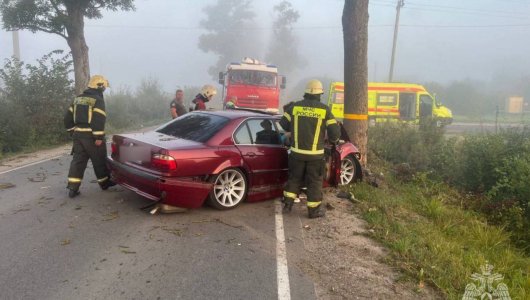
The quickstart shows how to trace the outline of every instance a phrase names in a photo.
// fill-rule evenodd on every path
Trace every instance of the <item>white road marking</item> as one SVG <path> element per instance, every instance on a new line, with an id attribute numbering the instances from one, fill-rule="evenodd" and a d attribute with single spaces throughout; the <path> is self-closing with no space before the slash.
<path id="1" fill-rule="evenodd" d="M 276 201 L 275 227 L 276 229 L 276 249 L 277 271 L 277 275 L 278 297 L 279 300 L 290 300 L 290 290 L 286 250 L 284 228 L 283 223 L 282 208 L 282 204 L 280 201 Z"/>
<path id="2" fill-rule="evenodd" d="M 57 156 L 56 156 L 42 160 L 28 164 L 18 167 L 11 169 L 6 171 L 0 172 L 0 175 L 14 171 L 27 167 L 42 163 L 48 161 L 55 159 L 57 159 L 64 156 L 64 154 L 61 155 Z"/>

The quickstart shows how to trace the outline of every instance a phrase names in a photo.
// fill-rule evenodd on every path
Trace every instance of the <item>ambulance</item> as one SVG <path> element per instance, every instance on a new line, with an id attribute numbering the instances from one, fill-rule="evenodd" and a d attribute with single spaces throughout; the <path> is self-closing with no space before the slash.
<path id="1" fill-rule="evenodd" d="M 375 124 L 376 122 L 395 121 L 401 121 L 414 124 L 419 124 L 420 120 L 427 119 L 431 119 L 435 121 L 438 126 L 442 126 L 451 124 L 453 119 L 451 110 L 442 104 L 425 89 L 422 85 L 410 83 L 392 83 L 368 82 L 368 119 L 370 124 Z M 336 118 L 342 119 L 344 112 L 344 82 L 331 82 L 328 98 L 328 104 Z"/>

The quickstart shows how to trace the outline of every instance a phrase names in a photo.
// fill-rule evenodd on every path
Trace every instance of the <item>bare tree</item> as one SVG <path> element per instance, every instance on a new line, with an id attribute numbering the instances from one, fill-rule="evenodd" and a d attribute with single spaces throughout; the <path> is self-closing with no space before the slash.
<path id="1" fill-rule="evenodd" d="M 14 30 L 25 29 L 35 32 L 39 31 L 56 34 L 64 38 L 67 42 L 71 50 L 74 65 L 75 83 L 75 89 L 76 93 L 80 93 L 86 87 L 90 74 L 88 48 L 85 40 L 84 29 L 84 21 L 85 17 L 89 19 L 97 19 L 102 17 L 101 11 L 104 9 L 114 11 L 119 9 L 127 11 L 134 9 L 133 0 L 3 0 L 0 4 L 0 8 L 4 25 L 2 26 L 7 30 Z"/>
<path id="2" fill-rule="evenodd" d="M 300 67 L 302 67 L 305 62 L 298 50 L 298 41 L 293 32 L 292 26 L 295 24 L 300 16 L 298 11 L 294 9 L 289 1 L 285 0 L 274 6 L 273 11 L 275 16 L 273 23 L 273 36 L 268 53 L 266 57 L 268 62 L 278 65 L 281 68 L 282 72 L 289 73 Z"/>
<path id="3" fill-rule="evenodd" d="M 205 52 L 212 52 L 218 55 L 218 60 L 215 66 L 209 68 L 208 72 L 213 78 L 217 78 L 218 72 L 223 70 L 228 62 L 238 61 L 245 57 L 259 58 L 260 47 L 259 44 L 259 35 L 251 31 L 254 24 L 255 13 L 251 9 L 251 4 L 249 0 L 218 0 L 216 4 L 207 6 L 203 10 L 207 18 L 200 21 L 200 26 L 210 32 L 200 35 L 198 47 Z"/>
<path id="4" fill-rule="evenodd" d="M 348 134 L 359 148 L 362 155 L 361 164 L 366 167 L 367 159 L 367 131 L 368 127 L 367 108 L 367 90 L 368 83 L 367 75 L 368 71 L 367 60 L 368 28 L 368 0 L 346 0 L 344 7 L 342 19 L 344 43 L 344 80 L 345 84 L 344 107 L 344 126 Z"/>

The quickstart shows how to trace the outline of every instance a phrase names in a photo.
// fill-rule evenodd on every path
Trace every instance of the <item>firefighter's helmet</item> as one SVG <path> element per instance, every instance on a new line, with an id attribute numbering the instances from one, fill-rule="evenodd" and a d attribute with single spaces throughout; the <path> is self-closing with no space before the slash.
<path id="1" fill-rule="evenodd" d="M 206 98 L 209 98 L 216 95 L 217 93 L 217 91 L 215 87 L 211 85 L 204 85 L 201 90 L 200 94 Z"/>
<path id="2" fill-rule="evenodd" d="M 313 79 L 307 83 L 305 91 L 306 94 L 318 95 L 323 94 L 323 87 L 322 83 L 319 80 Z"/>
<path id="3" fill-rule="evenodd" d="M 89 88 L 98 89 L 104 89 L 109 87 L 109 81 L 104 77 L 101 75 L 94 75 L 90 78 L 88 86 Z"/>

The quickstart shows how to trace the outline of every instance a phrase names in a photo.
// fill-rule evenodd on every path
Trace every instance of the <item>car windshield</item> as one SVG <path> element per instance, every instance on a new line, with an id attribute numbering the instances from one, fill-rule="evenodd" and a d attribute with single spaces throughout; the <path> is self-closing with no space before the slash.
<path id="1" fill-rule="evenodd" d="M 230 73 L 230 83 L 234 84 L 255 85 L 259 86 L 276 87 L 276 74 L 274 73 L 261 71 L 249 70 L 231 70 Z"/>
<path id="2" fill-rule="evenodd" d="M 200 142 L 204 142 L 211 138 L 216 133 L 225 126 L 229 119 L 221 116 L 211 114 L 192 112 L 184 115 L 167 124 L 155 131 L 157 132 L 184 139 Z"/>

